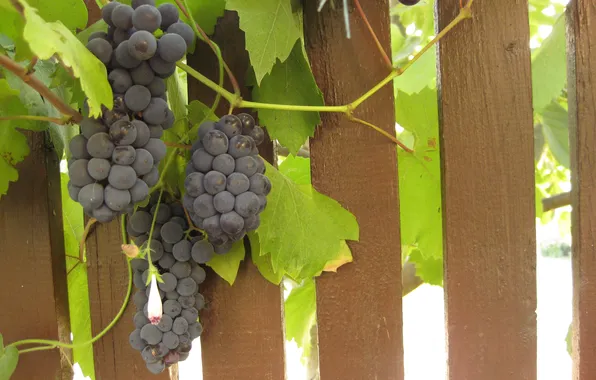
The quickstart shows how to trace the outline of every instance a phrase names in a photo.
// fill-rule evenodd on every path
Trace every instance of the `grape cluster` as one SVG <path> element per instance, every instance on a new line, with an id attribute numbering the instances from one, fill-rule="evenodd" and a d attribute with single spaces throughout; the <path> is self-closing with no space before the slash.
<path id="1" fill-rule="evenodd" d="M 181 203 L 158 203 L 153 196 L 148 206 L 137 210 L 128 220 L 127 231 L 140 249 L 141 254 L 146 253 L 149 246 L 151 261 L 161 275 L 161 280 L 155 289 L 159 293 L 162 314 L 150 320 L 150 302 L 151 287 L 147 285 L 149 273 L 148 257 L 131 259 L 133 270 L 133 281 L 137 290 L 133 297 L 137 312 L 133 318 L 135 329 L 130 335 L 129 342 L 134 349 L 140 351 L 149 371 L 157 375 L 171 365 L 186 359 L 192 347 L 192 340 L 201 335 L 203 329 L 198 319 L 198 313 L 205 305 L 205 299 L 199 292 L 199 285 L 205 280 L 206 272 L 200 265 L 209 260 L 214 255 L 212 247 L 210 253 L 204 249 L 201 256 L 193 248 L 198 245 L 208 249 L 208 244 L 201 234 L 187 240 L 185 231 L 189 229 Z M 154 218 L 155 226 L 149 243 L 149 235 Z"/>
<path id="2" fill-rule="evenodd" d="M 248 113 L 236 115 L 226 115 L 216 122 L 208 121 L 201 124 L 198 130 L 198 139 L 192 147 L 192 159 L 186 170 L 184 205 L 196 226 L 207 233 L 209 243 L 213 245 L 215 253 L 222 254 L 228 252 L 234 242 L 243 238 L 247 232 L 254 230 L 261 224 L 259 215 L 266 207 L 268 195 L 271 189 L 271 183 L 265 175 L 265 166 L 257 147 L 264 139 L 264 131 Z"/>
<path id="3" fill-rule="evenodd" d="M 175 73 L 176 62 L 182 58 L 194 41 L 194 34 L 191 28 L 179 20 L 178 9 L 173 4 L 165 3 L 156 8 L 153 0 L 133 0 L 132 6 L 110 1 L 102 10 L 102 17 L 109 26 L 108 32 L 95 32 L 89 38 L 87 48 L 107 66 L 108 80 L 114 93 L 114 107 L 110 110 L 104 108 L 100 119 L 86 118 L 80 123 L 81 133 L 70 140 L 69 146 L 72 157 L 69 161 L 69 171 L 70 181 L 68 187 L 71 198 L 82 205 L 86 213 L 101 222 L 108 222 L 147 197 L 150 188 L 157 184 L 159 177 L 158 164 L 166 156 L 166 146 L 160 139 L 165 129 L 169 129 L 174 124 L 174 113 L 168 108 L 165 79 Z M 157 39 L 153 33 L 159 29 L 166 33 Z"/>

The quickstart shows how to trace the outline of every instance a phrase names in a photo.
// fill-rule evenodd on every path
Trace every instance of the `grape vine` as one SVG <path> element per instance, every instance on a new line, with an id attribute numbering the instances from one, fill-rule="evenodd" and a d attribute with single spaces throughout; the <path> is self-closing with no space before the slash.
<path id="1" fill-rule="evenodd" d="M 121 309 L 105 329 L 88 341 L 76 344 L 40 339 L 19 340 L 8 345 L 5 350 L 19 354 L 56 348 L 75 349 L 91 345 L 105 335 L 121 318 L 135 286 L 133 301 L 137 309 L 130 338 L 132 348 L 139 351 L 150 372 L 156 374 L 187 358 L 194 339 L 203 332 L 198 313 L 206 305 L 198 287 L 206 278 L 205 265 L 214 267 L 214 260 L 242 245 L 243 241 L 257 239 L 271 191 L 290 191 L 294 203 L 315 205 L 314 198 L 331 208 L 352 226 L 330 238 L 336 255 L 338 247 L 347 247 L 346 240 L 357 240 L 358 228 L 353 215 L 315 191 L 302 191 L 263 160 L 257 147 L 264 140 L 265 132 L 248 113 L 233 114 L 235 109 L 341 113 L 349 120 L 375 130 L 409 153 L 415 152 L 391 134 L 371 123 L 356 117 L 354 111 L 382 88 L 401 75 L 461 21 L 471 17 L 472 0 L 460 8 L 459 15 L 402 67 L 393 67 L 358 0 L 355 5 L 390 71 L 385 78 L 350 103 L 339 105 L 280 104 L 243 100 L 237 80 L 222 56 L 221 50 L 196 21 L 188 0 L 177 0 L 156 6 L 154 0 L 132 0 L 132 5 L 103 1 L 102 19 L 108 25 L 107 32 L 97 31 L 90 34 L 85 46 L 111 91 L 110 99 L 88 90 L 80 72 L 83 64 L 75 65 L 76 54 L 66 54 L 59 47 L 49 52 L 29 41 L 32 52 L 29 63 L 22 67 L 15 54 L 0 54 L 0 65 L 34 90 L 62 116 L 0 114 L 0 122 L 23 121 L 52 123 L 66 128 L 76 123 L 81 129 L 68 143 L 68 193 L 90 218 L 81 239 L 79 261 L 84 262 L 85 242 L 95 223 L 108 223 L 119 216 L 122 230 L 122 248 L 128 267 L 128 286 Z M 216 93 L 215 101 L 188 131 L 189 118 L 180 120 L 170 108 L 166 82 L 175 76 L 178 68 Z M 51 56 L 68 75 L 79 78 L 83 93 L 88 96 L 80 111 L 53 91 L 34 71 L 39 59 L 48 60 Z M 207 43 L 218 59 L 218 83 L 186 64 L 184 58 L 198 39 Z M 310 278 L 321 272 L 331 260 L 323 256 L 320 261 L 300 268 L 288 266 L 275 275 Z M 180 157 L 188 160 L 182 187 L 174 185 L 166 178 L 170 168 Z M 35 15 L 45 22 L 24 0 L 15 0 L 13 4 L 26 28 Z M 222 98 L 230 104 L 228 115 L 213 117 Z M 224 74 L 228 76 L 233 92 L 224 89 Z M 321 219 L 333 224 L 335 216 L 323 213 Z M 402 4 L 413 5 L 419 1 L 400 0 Z M 58 34 L 65 32 L 43 23 Z M 349 39 L 349 22 L 345 19 Z"/>

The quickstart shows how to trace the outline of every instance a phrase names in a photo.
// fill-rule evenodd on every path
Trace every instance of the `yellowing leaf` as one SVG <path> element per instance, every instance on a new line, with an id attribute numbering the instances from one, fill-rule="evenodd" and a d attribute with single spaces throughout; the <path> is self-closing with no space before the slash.
<path id="1" fill-rule="evenodd" d="M 340 242 L 340 250 L 338 256 L 332 260 L 329 261 L 325 266 L 324 271 L 329 272 L 336 272 L 339 267 L 345 264 L 349 263 L 353 261 L 353 257 L 352 256 L 351 251 L 345 240 Z"/>

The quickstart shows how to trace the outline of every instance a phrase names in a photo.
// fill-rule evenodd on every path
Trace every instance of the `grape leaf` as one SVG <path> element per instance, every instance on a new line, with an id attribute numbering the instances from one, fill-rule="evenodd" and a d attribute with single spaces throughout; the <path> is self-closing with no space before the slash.
<path id="1" fill-rule="evenodd" d="M 65 65 L 72 68 L 74 76 L 80 78 L 81 86 L 88 98 L 89 107 L 91 116 L 100 116 L 102 104 L 111 109 L 113 105 L 112 91 L 107 79 L 106 67 L 60 22 L 48 23 L 41 18 L 35 9 L 28 5 L 25 0 L 18 0 L 23 7 L 26 23 L 24 30 L 24 37 L 28 42 L 31 49 L 40 59 L 50 59 L 54 54 L 58 54 Z"/>
<path id="2" fill-rule="evenodd" d="M 228 253 L 221 255 L 216 254 L 206 265 L 212 268 L 217 274 L 231 285 L 235 282 L 240 264 L 240 262 L 244 260 L 245 256 L 244 242 L 241 240 L 234 243 L 231 250 Z"/>
<path id="3" fill-rule="evenodd" d="M 215 26 L 218 18 L 224 15 L 226 0 L 191 0 L 189 3 L 189 10 L 195 20 L 208 35 L 213 34 L 215 30 Z M 187 20 L 184 16 L 183 20 Z"/>
<path id="4" fill-rule="evenodd" d="M 86 27 L 88 19 L 88 13 L 84 0 L 54 0 L 50 1 L 46 0 L 27 0 L 28 4 L 32 7 L 37 9 L 41 17 L 48 22 L 59 21 L 63 23 L 69 30 L 74 31 L 77 29 L 83 29 Z"/>
<path id="5" fill-rule="evenodd" d="M 86 45 L 91 34 L 95 32 L 102 31 L 107 33 L 108 29 L 108 26 L 102 18 L 94 23 L 77 34 L 77 38 L 82 43 Z"/>
<path id="6" fill-rule="evenodd" d="M 317 86 L 311 70 L 303 52 L 301 42 L 297 41 L 291 53 L 285 62 L 277 62 L 270 74 L 265 76 L 259 86 L 253 87 L 252 95 L 255 101 L 267 103 L 320 106 L 324 104 L 322 93 Z M 308 138 L 314 136 L 315 127 L 321 122 L 319 112 L 304 112 L 260 109 L 258 113 L 260 123 L 266 127 L 271 137 L 278 140 L 281 144 L 287 147 L 292 154 L 296 154 L 300 148 Z"/>
<path id="7" fill-rule="evenodd" d="M 308 357 L 311 347 L 310 336 L 311 329 L 316 320 L 316 289 L 314 280 L 308 279 L 301 285 L 292 289 L 284 304 L 284 317 L 286 332 L 286 339 L 290 341 L 294 339 L 298 346 L 303 348 L 303 358 Z"/>
<path id="8" fill-rule="evenodd" d="M 0 357 L 4 355 L 5 351 L 4 343 L 2 334 L 0 334 Z"/>
<path id="9" fill-rule="evenodd" d="M 66 260 L 68 295 L 69 301 L 70 325 L 74 344 L 85 342 L 92 338 L 89 298 L 87 280 L 87 267 L 78 260 L 79 250 L 79 245 L 84 229 L 83 210 L 79 203 L 73 201 L 68 194 L 67 184 L 69 180 L 67 173 L 61 173 L 61 193 L 64 237 Z M 79 364 L 84 375 L 95 379 L 93 346 L 89 345 L 84 347 L 77 347 L 73 349 L 73 361 Z"/>
<path id="10" fill-rule="evenodd" d="M 288 156 L 279 166 L 279 171 L 282 173 L 298 185 L 304 185 L 311 184 L 311 178 L 310 159 L 296 156 Z"/>
<path id="11" fill-rule="evenodd" d="M 257 1 L 235 0 L 227 0 L 225 9 L 237 11 L 240 19 L 240 27 L 246 34 L 246 49 L 256 76 L 257 84 L 261 82 L 266 74 L 270 72 L 278 58 L 282 63 L 288 58 L 296 42 L 301 36 L 300 30 L 292 13 L 291 0 L 263 0 Z"/>
<path id="12" fill-rule="evenodd" d="M 533 106 L 535 112 L 541 112 L 554 98 L 558 97 L 565 86 L 567 78 L 566 65 L 566 34 L 565 27 L 566 23 L 565 16 L 563 13 L 556 22 L 550 35 L 534 53 L 532 59 L 532 80 Z"/>
<path id="13" fill-rule="evenodd" d="M 261 254 L 270 253 L 273 272 L 285 272 L 297 281 L 315 276 L 322 271 L 327 263 L 341 254 L 341 240 L 359 240 L 359 229 L 355 216 L 343 208 L 334 200 L 316 191 L 309 185 L 297 185 L 287 177 L 266 162 L 266 174 L 272 183 L 272 189 L 268 197 L 268 205 L 261 215 L 261 224 L 258 230 L 261 246 Z"/>
<path id="14" fill-rule="evenodd" d="M 272 267 L 270 254 L 262 254 L 261 251 L 260 243 L 258 234 L 256 232 L 252 232 L 248 234 L 251 246 L 251 256 L 254 264 L 258 269 L 262 276 L 269 281 L 279 286 L 283 278 L 284 274 L 283 272 L 275 272 Z"/>
<path id="15" fill-rule="evenodd" d="M 16 182 L 18 179 L 18 173 L 15 165 L 23 160 L 29 153 L 29 148 L 26 137 L 14 128 L 19 125 L 19 121 L 9 121 L 5 120 L 0 122 L 0 197 L 7 193 L 9 182 Z M 10 88 L 5 78 L 0 80 L 0 116 L 17 115 L 24 115 L 27 111 L 20 101 L 18 92 Z"/>
<path id="16" fill-rule="evenodd" d="M 414 136 L 414 154 L 408 153 L 398 147 L 399 194 L 402 201 L 400 207 L 401 234 L 402 244 L 406 250 L 413 248 L 419 248 L 420 254 L 415 256 L 410 259 L 422 268 L 424 260 L 437 260 L 442 259 L 442 213 L 439 150 L 438 139 L 438 122 L 437 91 L 428 87 L 418 93 L 409 95 L 399 91 L 396 96 L 396 121 Z M 421 278 L 426 275 L 421 273 Z"/>
<path id="17" fill-rule="evenodd" d="M 0 357 L 0 380 L 9 380 L 14 372 L 17 366 L 19 357 L 19 353 L 17 348 L 13 346 L 8 346 Z"/>
<path id="18" fill-rule="evenodd" d="M 26 41 L 24 40 L 23 35 L 24 21 L 21 15 L 11 3 L 11 0 L 0 0 L 0 14 L 2 14 L 2 22 L 0 22 L 0 35 L 4 35 L 10 39 L 14 44 L 14 48 L 16 52 L 16 56 L 18 60 L 30 58 L 32 54 Z"/>
<path id="19" fill-rule="evenodd" d="M 419 249 L 412 249 L 409 254 L 408 260 L 414 263 L 416 268 L 416 275 L 421 278 L 423 282 L 433 285 L 442 286 L 443 280 L 443 257 L 424 257 Z"/>
<path id="20" fill-rule="evenodd" d="M 409 94 L 417 93 L 421 91 L 427 86 L 434 87 L 436 79 L 436 48 L 433 46 L 425 53 L 410 67 L 394 81 L 394 88 Z"/>
<path id="21" fill-rule="evenodd" d="M 353 261 L 353 257 L 349 248 L 346 241 L 342 240 L 340 243 L 340 247 L 339 254 L 333 259 L 328 262 L 325 266 L 323 270 L 327 272 L 337 272 L 337 269 L 343 265 L 349 263 Z"/>
<path id="22" fill-rule="evenodd" d="M 560 164 L 567 168 L 571 167 L 570 166 L 569 133 L 568 118 L 568 111 L 556 101 L 552 101 L 548 106 L 544 108 L 540 114 L 542 121 L 542 132 L 547 143 L 554 156 Z"/>

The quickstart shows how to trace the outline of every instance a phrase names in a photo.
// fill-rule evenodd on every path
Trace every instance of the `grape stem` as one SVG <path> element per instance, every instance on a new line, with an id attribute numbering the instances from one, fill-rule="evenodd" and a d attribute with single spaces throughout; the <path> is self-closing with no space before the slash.
<path id="1" fill-rule="evenodd" d="M 160 205 L 163 194 L 163 188 L 160 188 L 160 192 L 156 206 L 156 210 L 153 216 L 151 227 L 149 232 L 148 239 L 146 243 L 145 253 L 149 267 L 149 274 L 147 278 L 147 286 L 150 283 L 152 275 L 155 275 L 161 283 L 161 277 L 157 269 L 153 264 L 151 257 L 151 243 L 158 214 L 158 210 Z"/>
<path id="2" fill-rule="evenodd" d="M 42 121 L 46 121 L 54 123 L 60 125 L 64 125 L 69 124 L 72 118 L 70 116 L 66 116 L 62 118 L 49 117 L 45 116 L 23 115 L 14 115 L 12 116 L 6 116 L 0 117 L 0 121 L 13 120 L 25 120 Z"/>
<path id="3" fill-rule="evenodd" d="M 119 311 L 112 321 L 97 335 L 88 341 L 76 344 L 71 344 L 58 341 L 41 339 L 27 339 L 14 342 L 9 345 L 19 348 L 17 346 L 34 344 L 45 345 L 41 347 L 36 347 L 20 350 L 19 353 L 23 353 L 56 348 L 58 347 L 70 349 L 76 349 L 85 347 L 94 343 L 103 337 L 113 327 L 114 327 L 124 313 L 125 310 L 129 301 L 132 288 L 132 267 L 129 259 L 127 259 L 128 277 L 128 286 L 124 301 Z"/>
<path id="4" fill-rule="evenodd" d="M 193 147 L 190 145 L 183 144 L 168 142 L 164 142 L 165 145 L 169 147 L 179 148 L 182 149 L 189 150 Z"/>
<path id="5" fill-rule="evenodd" d="M 363 20 L 373 39 L 386 65 L 390 69 L 394 68 L 391 60 L 385 51 L 379 40 L 370 23 L 365 13 L 362 8 L 359 0 L 354 0 L 354 3 L 358 12 Z"/>
<path id="6" fill-rule="evenodd" d="M 24 68 L 6 55 L 0 55 L 0 66 L 2 66 L 17 76 L 41 95 L 46 101 L 50 103 L 61 113 L 66 116 L 69 116 L 74 122 L 79 122 L 84 118 L 81 114 L 67 104 L 55 94 L 32 73 L 29 73 L 29 68 Z"/>
<path id="7" fill-rule="evenodd" d="M 206 42 L 217 56 L 220 63 L 220 77 L 222 77 L 221 68 L 223 66 L 229 78 L 231 83 L 234 90 L 234 94 L 240 97 L 240 88 L 238 83 L 234 75 L 228 66 L 223 59 L 220 48 L 214 43 L 202 29 L 199 24 L 195 21 L 193 15 L 187 10 L 191 8 L 188 5 L 187 0 L 174 0 L 183 13 L 191 22 L 191 26 L 197 36 Z M 215 101 L 218 101 L 217 97 Z M 224 86 L 219 86 L 222 88 Z"/>
<path id="8" fill-rule="evenodd" d="M 264 103 L 248 101 L 243 100 L 239 93 L 232 93 L 192 68 L 183 62 L 178 62 L 177 66 L 212 90 L 219 94 L 230 103 L 231 107 L 236 108 L 246 108 L 314 112 L 333 112 L 345 114 L 349 120 L 356 122 L 371 128 L 388 138 L 407 152 L 412 153 L 413 151 L 407 147 L 393 136 L 385 131 L 369 122 L 360 119 L 353 116 L 353 112 L 364 102 L 397 77 L 400 76 L 409 68 L 425 53 L 458 24 L 464 20 L 472 17 L 471 6 L 474 0 L 469 0 L 467 4 L 462 8 L 457 16 L 427 44 L 406 64 L 400 68 L 393 68 L 389 74 L 382 80 L 354 101 L 345 105 L 319 106 L 279 104 Z"/>
<path id="9" fill-rule="evenodd" d="M 86 241 L 93 225 L 98 221 L 94 218 L 90 218 L 87 223 L 83 232 L 79 246 L 79 260 L 82 264 L 84 261 L 84 255 L 85 251 Z"/>

